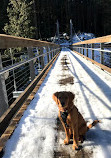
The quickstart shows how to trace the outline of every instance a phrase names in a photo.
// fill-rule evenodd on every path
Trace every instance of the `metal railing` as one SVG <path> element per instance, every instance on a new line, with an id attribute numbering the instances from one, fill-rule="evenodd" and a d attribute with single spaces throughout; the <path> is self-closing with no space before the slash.
<path id="1" fill-rule="evenodd" d="M 0 117 L 14 101 L 26 88 L 30 83 L 41 71 L 49 62 L 58 52 L 60 49 L 59 45 L 57 45 L 53 43 L 45 42 L 37 40 L 30 39 L 5 35 L 0 35 L 0 99 Z"/>
<path id="2" fill-rule="evenodd" d="M 71 49 L 75 51 L 76 52 L 77 52 L 89 60 L 93 63 L 97 65 L 108 72 L 111 73 L 111 43 L 110 45 L 111 41 L 111 34 L 110 36 L 106 36 L 98 38 L 91 39 L 89 40 L 83 41 L 76 43 L 74 43 L 71 47 Z"/>

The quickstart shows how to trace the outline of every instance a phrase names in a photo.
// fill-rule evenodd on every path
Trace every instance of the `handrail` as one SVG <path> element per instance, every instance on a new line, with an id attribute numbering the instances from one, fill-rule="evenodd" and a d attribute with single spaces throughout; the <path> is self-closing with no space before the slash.
<path id="1" fill-rule="evenodd" d="M 111 73 L 111 62 L 110 58 L 111 48 L 111 44 L 110 47 L 108 47 L 111 42 L 111 35 L 107 35 L 109 36 L 105 36 L 97 38 L 92 39 L 79 42 L 72 44 L 71 49 L 73 49 L 75 53 L 80 53 L 78 54 L 83 56 L 82 57 L 86 58 L 86 59 L 91 61 L 93 63 L 97 65 L 102 69 L 110 73 Z M 108 54 L 109 52 L 109 56 Z"/>
<path id="2" fill-rule="evenodd" d="M 99 49 L 89 48 L 83 47 L 79 47 L 80 48 L 85 49 L 89 50 L 87 49 L 92 50 L 99 51 L 111 53 L 111 51 L 109 50 L 105 50 L 98 48 Z M 74 47 L 74 48 L 78 48 L 78 47 Z"/>
<path id="3" fill-rule="evenodd" d="M 0 70 L 0 75 L 3 74 L 8 71 L 12 70 L 21 66 L 27 63 L 31 63 L 30 62 L 35 60 L 33 59 L 36 59 L 40 57 L 44 56 L 52 52 L 50 50 L 49 52 L 39 55 L 38 55 L 35 57 L 31 58 L 28 60 L 26 60 L 22 62 L 20 62 L 16 64 L 14 64 L 10 66 L 3 68 L 5 69 Z M 58 48 L 56 49 L 55 50 L 55 51 L 60 49 Z"/>
<path id="4" fill-rule="evenodd" d="M 111 43 L 111 35 L 107 35 L 109 36 L 98 37 L 100 38 L 95 38 L 88 40 L 87 40 L 80 42 L 75 43 L 72 45 L 79 45 L 86 44 L 99 43 Z"/>
<path id="5" fill-rule="evenodd" d="M 38 47 L 47 46 L 58 46 L 56 47 L 60 46 L 54 43 L 43 41 L 32 39 L 20 37 L 13 36 L 2 34 L 0 34 L 0 49 L 12 48 L 19 47 L 36 47 L 40 46 Z"/>
<path id="6" fill-rule="evenodd" d="M 0 35 L 0 86 L 4 88 L 2 89 L 4 90 L 0 89 L 0 98 L 1 96 L 0 103 L 0 117 L 13 102 L 26 88 L 42 70 L 53 58 L 60 50 L 60 46 L 54 43 L 32 39 L 19 37 L 1 34 Z M 20 47 L 20 49 L 17 48 Z M 9 83 L 11 84 L 6 84 Z"/>

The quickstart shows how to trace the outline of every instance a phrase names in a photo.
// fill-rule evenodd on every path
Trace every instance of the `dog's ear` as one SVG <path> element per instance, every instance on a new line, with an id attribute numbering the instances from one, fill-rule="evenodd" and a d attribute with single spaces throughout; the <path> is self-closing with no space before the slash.
<path id="1" fill-rule="evenodd" d="M 68 94 L 70 102 L 72 102 L 75 97 L 75 94 L 71 93 L 73 92 L 68 92 Z"/>
<path id="2" fill-rule="evenodd" d="M 58 98 L 59 92 L 55 92 L 57 93 L 54 93 L 52 97 L 53 99 L 56 103 L 57 105 L 58 103 Z"/>

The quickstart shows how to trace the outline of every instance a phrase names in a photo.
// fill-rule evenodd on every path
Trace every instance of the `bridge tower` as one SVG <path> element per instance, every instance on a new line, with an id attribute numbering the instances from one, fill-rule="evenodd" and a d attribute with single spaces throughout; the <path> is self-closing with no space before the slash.
<path id="1" fill-rule="evenodd" d="M 72 19 L 70 19 L 70 37 L 71 45 L 73 43 L 72 39 L 73 37 L 72 32 L 72 28 L 73 24 L 72 23 Z"/>

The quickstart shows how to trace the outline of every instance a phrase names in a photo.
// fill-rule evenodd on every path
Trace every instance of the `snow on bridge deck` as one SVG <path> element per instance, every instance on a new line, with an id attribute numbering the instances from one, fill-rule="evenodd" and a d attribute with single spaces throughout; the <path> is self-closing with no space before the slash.
<path id="1" fill-rule="evenodd" d="M 76 153 L 75 151 L 69 151 L 69 147 L 62 145 L 63 141 L 61 136 L 58 143 L 55 143 L 55 138 L 57 134 L 57 127 L 56 121 L 58 113 L 57 107 L 52 99 L 52 94 L 57 91 L 70 91 L 75 93 L 75 98 L 74 102 L 77 107 L 84 117 L 86 121 L 91 121 L 95 119 L 99 119 L 103 122 L 92 128 L 87 134 L 87 140 L 83 142 L 83 147 L 84 151 L 89 151 L 89 153 L 92 153 L 92 157 L 96 158 L 100 157 L 103 158 L 107 158 L 111 157 L 111 76 L 98 68 L 94 65 L 88 61 L 71 51 L 67 49 L 63 49 L 55 64 L 49 72 L 47 76 L 42 85 L 29 106 L 12 136 L 8 141 L 6 145 L 4 157 L 2 158 L 53 158 L 54 149 L 59 150 L 60 145 L 72 155 Z M 68 81 L 66 79 L 73 77 L 71 83 L 64 82 L 63 85 L 62 80 Z M 62 63 L 65 57 L 67 64 L 67 66 L 63 65 Z"/>

